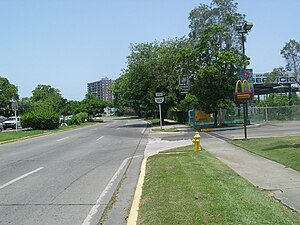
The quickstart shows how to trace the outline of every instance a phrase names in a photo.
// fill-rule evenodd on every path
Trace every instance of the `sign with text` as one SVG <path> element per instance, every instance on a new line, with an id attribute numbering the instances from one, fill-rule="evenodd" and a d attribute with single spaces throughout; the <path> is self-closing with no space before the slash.
<path id="1" fill-rule="evenodd" d="M 156 97 L 155 100 L 156 103 L 159 104 L 163 103 L 164 101 L 164 97 Z"/>
<path id="2" fill-rule="evenodd" d="M 241 101 L 252 100 L 253 98 L 253 93 L 251 89 L 251 87 L 248 81 L 246 80 L 240 81 L 242 80 L 238 80 L 236 83 L 235 91 L 234 96 L 234 100 L 238 102 Z"/>
<path id="3" fill-rule="evenodd" d="M 195 121 L 202 121 L 209 120 L 211 119 L 211 115 L 206 113 L 205 112 L 200 110 L 196 110 L 195 113 Z"/>

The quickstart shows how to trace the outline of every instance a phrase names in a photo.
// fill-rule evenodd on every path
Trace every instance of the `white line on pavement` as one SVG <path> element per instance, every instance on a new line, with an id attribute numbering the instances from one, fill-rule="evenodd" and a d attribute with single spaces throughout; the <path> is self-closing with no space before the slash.
<path id="1" fill-rule="evenodd" d="M 57 142 L 65 140 L 69 138 L 70 137 L 66 137 L 56 140 Z"/>
<path id="2" fill-rule="evenodd" d="M 98 208 L 100 207 L 102 199 L 106 195 L 109 190 L 113 185 L 115 181 L 119 175 L 121 171 L 126 165 L 129 159 L 134 158 L 140 157 L 140 154 L 139 156 L 129 157 L 124 160 L 114 175 L 109 182 L 106 187 L 100 195 L 96 202 L 96 203 L 92 208 L 82 224 L 83 225 L 90 225 L 91 220 L 92 220 L 94 215 L 98 212 Z"/>
<path id="3" fill-rule="evenodd" d="M 37 169 L 25 174 L 10 181 L 6 183 L 1 186 L 0 185 L 0 190 L 11 184 L 15 183 L 17 181 L 30 175 L 39 171 L 40 170 L 44 169 L 44 167 L 41 167 Z"/>
<path id="4" fill-rule="evenodd" d="M 102 136 L 97 139 L 95 140 L 97 141 L 101 140 L 104 136 Z"/>
<path id="5" fill-rule="evenodd" d="M 147 128 L 144 128 L 141 133 L 144 134 L 144 133 L 146 129 Z"/>

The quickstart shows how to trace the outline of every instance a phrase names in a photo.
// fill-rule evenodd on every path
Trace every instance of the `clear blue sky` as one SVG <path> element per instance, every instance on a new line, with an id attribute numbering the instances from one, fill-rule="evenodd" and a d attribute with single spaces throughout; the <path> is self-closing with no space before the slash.
<path id="1" fill-rule="evenodd" d="M 10 82 L 18 86 L 20 97 L 32 97 L 32 90 L 39 84 L 49 85 L 60 90 L 63 96 L 70 100 L 82 100 L 85 96 L 87 83 L 99 80 L 105 76 L 114 79 L 118 78 L 122 69 L 126 67 L 126 58 L 129 54 L 129 43 L 138 43 L 158 41 L 188 35 L 189 31 L 189 26 L 188 16 L 190 11 L 201 3 L 211 3 L 207 0 L 198 1 L 192 0 L 113 0 L 109 1 L 95 0 L 0 0 L 0 76 L 7 78 Z M 300 0 L 240 0 L 238 12 L 246 15 L 248 20 L 253 22 L 254 26 L 249 36 L 246 45 L 246 53 L 251 59 L 251 64 L 249 68 L 253 68 L 254 72 L 270 72 L 273 68 L 286 65 L 279 52 L 285 43 L 292 39 L 300 41 Z"/>

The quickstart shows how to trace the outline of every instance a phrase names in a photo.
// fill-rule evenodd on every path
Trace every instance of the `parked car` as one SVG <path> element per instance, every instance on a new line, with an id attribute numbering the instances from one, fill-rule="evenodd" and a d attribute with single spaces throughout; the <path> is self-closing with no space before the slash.
<path id="1" fill-rule="evenodd" d="M 0 117 L 0 123 L 1 123 L 7 120 L 7 117 L 1 116 Z"/>
<path id="2" fill-rule="evenodd" d="M 17 117 L 14 116 L 10 117 L 5 121 L 1 124 L 3 124 L 3 129 L 6 130 L 8 128 L 16 129 L 16 124 L 17 126 L 17 127 L 21 127 L 20 121 L 20 117 Z"/>

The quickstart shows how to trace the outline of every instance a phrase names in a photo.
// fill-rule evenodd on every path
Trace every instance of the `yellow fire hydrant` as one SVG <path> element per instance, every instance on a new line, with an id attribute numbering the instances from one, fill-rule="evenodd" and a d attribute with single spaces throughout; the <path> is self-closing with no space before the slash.
<path id="1" fill-rule="evenodd" d="M 192 141 L 194 144 L 194 151 L 197 152 L 201 151 L 200 140 L 200 136 L 198 131 L 196 131 L 194 137 L 193 141 Z"/>

